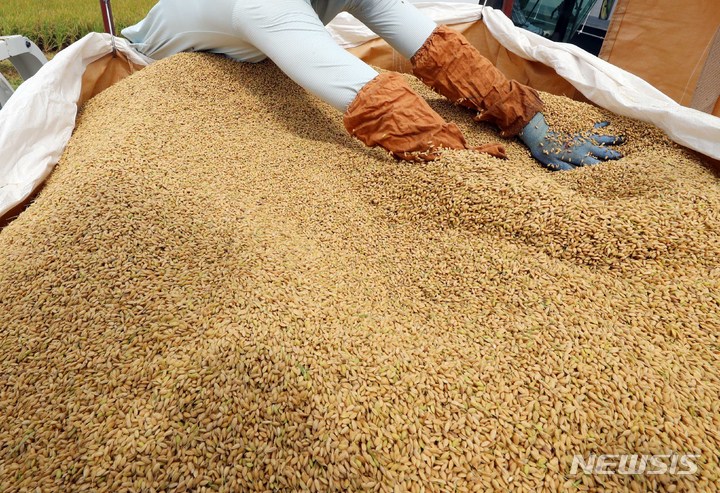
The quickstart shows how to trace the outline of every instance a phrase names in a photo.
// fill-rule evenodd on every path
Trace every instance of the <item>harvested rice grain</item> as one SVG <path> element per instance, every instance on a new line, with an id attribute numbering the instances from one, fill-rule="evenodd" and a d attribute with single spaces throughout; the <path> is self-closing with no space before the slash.
<path id="1" fill-rule="evenodd" d="M 433 163 L 400 164 L 378 149 L 370 150 L 345 134 L 340 114 L 302 91 L 269 63 L 249 66 L 207 54 L 184 54 L 153 64 L 88 102 L 64 156 L 35 203 L 0 235 L 0 491 L 42 490 L 149 491 L 313 490 L 318 491 L 556 491 L 560 489 L 624 491 L 711 491 L 720 488 L 717 451 L 720 446 L 720 264 L 720 192 L 716 173 L 651 127 L 546 93 L 548 121 L 567 131 L 587 130 L 599 118 L 613 121 L 609 130 L 629 136 L 623 160 L 566 173 L 551 173 L 540 167 L 517 141 L 507 141 L 509 162 L 466 151 L 452 151 Z M 699 453 L 696 475 L 571 475 L 574 454 L 662 454 Z M 458 123 L 472 145 L 499 139 L 495 132 L 408 78 L 444 117 Z"/>

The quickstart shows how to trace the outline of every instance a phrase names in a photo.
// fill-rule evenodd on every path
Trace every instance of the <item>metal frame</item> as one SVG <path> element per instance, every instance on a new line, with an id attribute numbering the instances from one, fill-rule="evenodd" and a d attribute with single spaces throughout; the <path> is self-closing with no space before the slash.
<path id="1" fill-rule="evenodd" d="M 48 61 L 42 52 L 34 43 L 24 36 L 15 35 L 13 36 L 0 36 L 0 61 L 9 59 L 20 75 L 25 81 L 31 77 Z M 4 106 L 14 91 L 12 87 L 4 77 L 0 74 L 0 109 Z"/>
<path id="2" fill-rule="evenodd" d="M 1 73 L 0 76 L 0 110 L 4 106 L 11 96 L 13 95 L 14 91 L 11 85 L 5 78 Z"/>
<path id="3" fill-rule="evenodd" d="M 113 55 L 116 55 L 117 51 L 115 41 L 115 26 L 114 19 L 112 11 L 111 0 L 99 0 L 102 14 L 105 32 L 111 34 L 111 40 L 113 52 Z"/>

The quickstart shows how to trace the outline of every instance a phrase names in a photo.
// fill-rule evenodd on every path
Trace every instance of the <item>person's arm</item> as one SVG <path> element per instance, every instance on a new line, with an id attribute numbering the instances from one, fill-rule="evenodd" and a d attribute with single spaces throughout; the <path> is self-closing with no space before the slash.
<path id="1" fill-rule="evenodd" d="M 603 148 L 604 145 L 622 143 L 622 137 L 603 137 L 590 133 L 566 136 L 562 136 L 550 130 L 542 113 L 543 104 L 537 91 L 514 80 L 509 80 L 458 33 L 446 27 L 438 27 L 411 60 L 414 73 L 429 86 L 452 101 L 476 111 L 476 120 L 492 123 L 499 127 L 501 135 L 505 137 L 517 136 L 529 148 L 531 155 L 543 165 L 553 170 L 566 169 L 596 163 L 600 160 L 617 159 L 622 156 L 619 152 Z M 551 145 L 555 140 L 562 145 Z"/>
<path id="2" fill-rule="evenodd" d="M 476 120 L 492 123 L 498 127 L 503 138 L 516 136 L 543 107 L 543 103 L 535 90 L 514 80 L 510 80 L 487 59 L 480 54 L 461 34 L 445 26 L 436 29 L 411 59 L 414 74 L 426 84 L 455 103 L 477 111 Z"/>
<path id="3" fill-rule="evenodd" d="M 469 149 L 459 128 L 453 123 L 448 123 L 430 107 L 428 103 L 413 90 L 402 75 L 392 72 L 385 72 L 374 79 L 364 87 L 344 114 L 344 124 L 349 133 L 370 147 L 378 145 L 390 151 L 396 158 L 409 161 L 426 161 L 436 159 L 443 148 L 458 149 Z M 506 158 L 504 146 L 494 143 L 473 149 L 501 158 Z"/>
<path id="4" fill-rule="evenodd" d="M 413 91 L 402 76 L 381 74 L 337 45 L 323 25 L 317 14 L 305 0 L 276 0 L 272 2 L 256 0 L 239 2 L 235 10 L 233 23 L 240 34 L 275 63 L 278 67 L 299 85 L 344 113 L 344 124 L 349 133 L 367 145 L 382 147 L 399 159 L 414 160 L 430 160 L 436 158 L 442 148 L 467 149 L 466 142 L 459 129 L 455 124 L 445 122 L 418 94 Z M 500 154 L 500 150 L 493 148 L 488 150 Z"/>

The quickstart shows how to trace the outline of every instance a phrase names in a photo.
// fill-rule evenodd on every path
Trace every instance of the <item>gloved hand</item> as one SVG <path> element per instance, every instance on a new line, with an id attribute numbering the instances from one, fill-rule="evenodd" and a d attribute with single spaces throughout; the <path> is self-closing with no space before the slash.
<path id="1" fill-rule="evenodd" d="M 539 111 L 517 136 L 530 149 L 532 156 L 544 166 L 552 170 L 571 170 L 577 167 L 598 164 L 603 160 L 614 160 L 622 157 L 621 153 L 613 149 L 609 149 L 603 146 L 621 144 L 625 139 L 621 136 L 607 136 L 589 132 L 574 135 L 560 134 L 550 130 L 543 114 Z M 602 128 L 608 125 L 608 121 L 595 124 L 594 128 Z"/>
<path id="2" fill-rule="evenodd" d="M 468 146 L 459 128 L 453 123 L 447 123 L 440 115 L 436 113 L 424 99 L 412 89 L 402 75 L 392 72 L 386 72 L 377 76 L 362 88 L 344 114 L 343 123 L 348 132 L 369 147 L 379 146 L 390 152 L 398 159 L 409 161 L 431 161 L 438 158 L 442 149 L 469 149 L 487 153 L 499 158 L 506 158 L 505 149 L 502 144 L 487 144 L 478 148 Z"/>

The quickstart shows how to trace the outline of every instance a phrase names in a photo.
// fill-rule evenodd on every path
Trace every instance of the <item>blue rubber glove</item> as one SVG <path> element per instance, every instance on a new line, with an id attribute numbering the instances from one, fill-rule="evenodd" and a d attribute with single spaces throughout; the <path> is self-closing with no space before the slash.
<path id="1" fill-rule="evenodd" d="M 533 118 L 523 129 L 517 137 L 530 149 L 532 156 L 544 166 L 552 170 L 571 170 L 577 167 L 598 164 L 602 161 L 618 159 L 622 157 L 621 153 L 603 146 L 621 144 L 625 139 L 621 136 L 607 136 L 589 132 L 573 135 L 565 135 L 550 131 L 543 114 L 539 112 Z M 594 128 L 602 128 L 608 125 L 608 121 L 595 124 Z"/>

